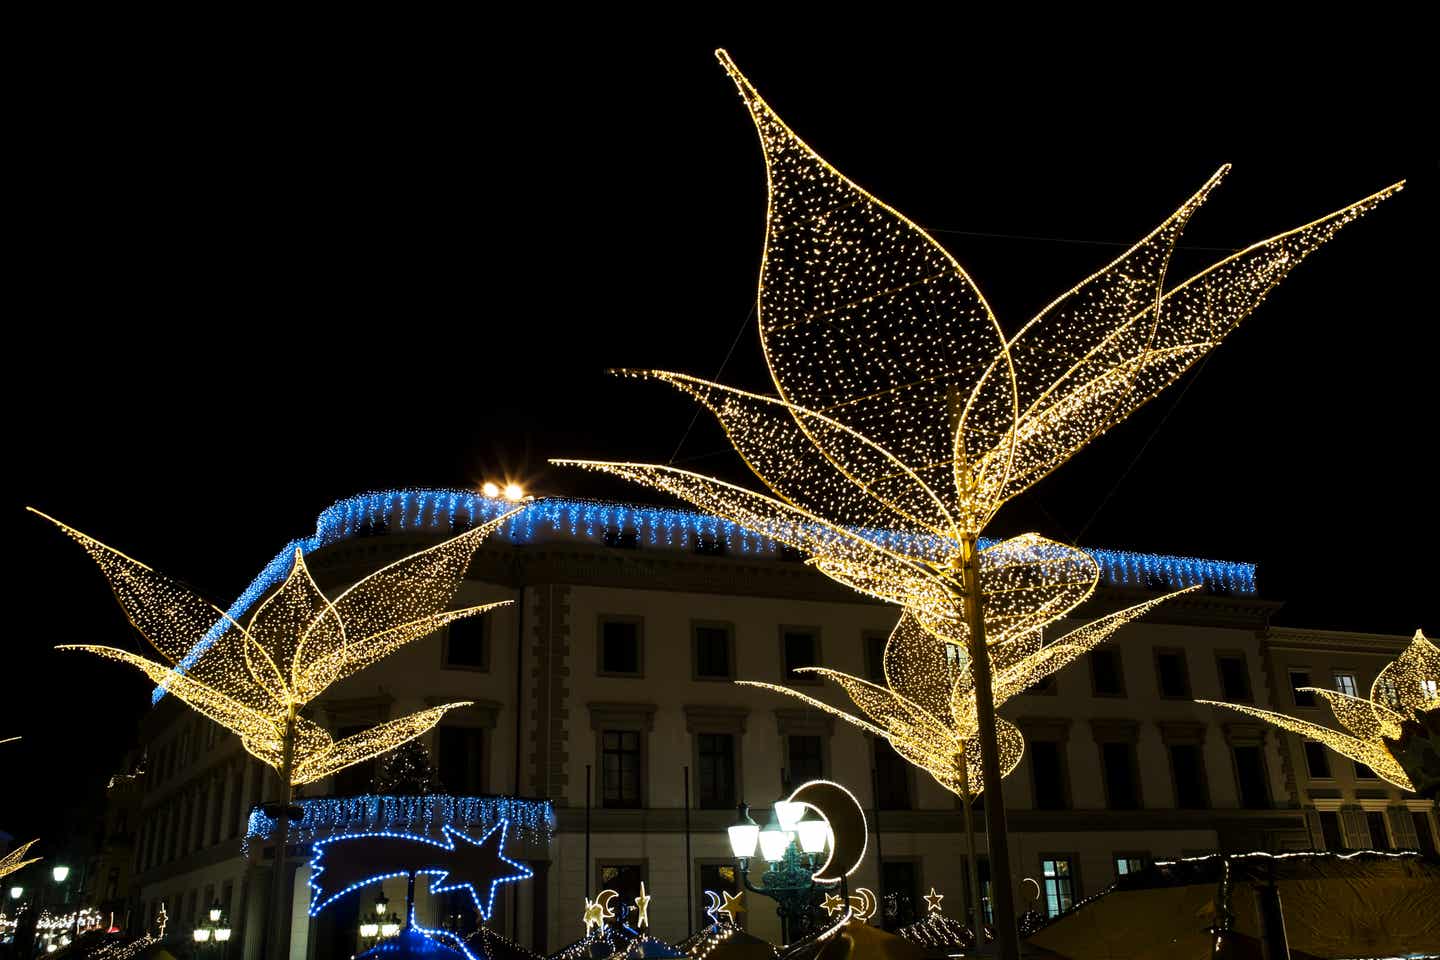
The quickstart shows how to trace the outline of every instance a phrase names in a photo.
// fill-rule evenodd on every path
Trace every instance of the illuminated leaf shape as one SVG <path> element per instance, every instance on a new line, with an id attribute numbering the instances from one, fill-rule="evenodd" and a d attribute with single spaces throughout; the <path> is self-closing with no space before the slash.
<path id="1" fill-rule="evenodd" d="M 1326 701 L 1337 721 L 1351 733 L 1363 740 L 1379 743 L 1384 737 L 1399 738 L 1404 718 L 1384 705 L 1329 689 L 1312 687 L 1298 687 L 1296 692 L 1308 692 Z"/>
<path id="2" fill-rule="evenodd" d="M 1418 629 L 1410 643 L 1397 659 L 1384 667 L 1378 674 L 1372 686 L 1370 699 L 1378 705 L 1403 715 L 1424 713 L 1440 707 L 1440 651 Z"/>
<path id="3" fill-rule="evenodd" d="M 293 781 L 297 786 L 326 778 L 344 768 L 369 759 L 395 748 L 427 732 L 434 727 L 445 713 L 453 709 L 473 705 L 473 701 L 461 701 L 427 709 L 377 725 L 337 741 L 325 749 L 308 755 L 296 768 Z"/>
<path id="4" fill-rule="evenodd" d="M 968 676 L 968 658 L 961 653 L 962 648 L 946 643 L 924 628 L 911 612 L 905 610 L 885 643 L 882 660 L 883 670 L 887 686 L 898 695 L 921 708 L 941 723 L 952 726 L 954 722 L 950 699 L 958 678 L 963 674 Z"/>
<path id="5" fill-rule="evenodd" d="M 38 862 L 41 858 L 35 858 L 25 859 L 25 855 L 38 839 L 24 843 L 0 857 L 0 879 L 16 872 L 31 864 Z"/>
<path id="6" fill-rule="evenodd" d="M 278 771 L 283 771 L 288 747 L 292 758 L 291 787 L 321 779 L 346 766 L 376 756 L 431 729 L 451 704 L 378 725 L 335 742 L 328 732 L 297 712 L 333 683 L 379 661 L 393 651 L 460 618 L 483 613 L 501 603 L 446 611 L 481 540 L 514 515 L 515 510 L 464 534 L 396 562 L 357 582 L 331 602 L 311 577 L 301 551 L 296 551 L 285 580 L 258 605 L 244 628 L 173 581 L 59 523 L 98 562 L 131 620 L 172 663 L 158 663 L 120 649 L 91 645 L 62 645 L 129 664 L 203 715 L 237 734 L 247 752 Z"/>
<path id="7" fill-rule="evenodd" d="M 768 174 L 767 226 L 758 297 L 761 338 L 774 382 L 784 400 L 847 424 L 915 469 L 952 464 L 957 445 L 965 462 L 972 465 L 1007 441 L 1016 413 L 1013 377 L 986 375 L 994 360 L 1006 354 L 1003 334 L 983 296 L 953 257 L 920 227 L 843 176 L 792 132 L 722 50 L 716 53 L 735 83 L 757 127 Z M 997 506 L 962 498 L 959 522 L 967 529 L 979 529 Z M 813 440 L 826 450 L 829 436 Z"/>
<path id="8" fill-rule="evenodd" d="M 1352 761 L 1366 765 L 1379 777 L 1403 790 L 1410 791 L 1415 790 L 1404 770 L 1383 745 L 1365 741 L 1327 727 L 1280 713 L 1246 705 L 1198 699 L 1197 703 L 1229 709 L 1263 720 L 1277 727 L 1321 743 Z"/>
<path id="9" fill-rule="evenodd" d="M 621 371 L 627 375 L 665 382 L 695 398 L 716 417 L 734 448 L 754 474 L 782 500 L 840 525 L 856 529 L 895 531 L 925 539 L 954 537 L 957 530 L 943 499 L 904 463 L 843 423 L 780 400 L 665 371 Z M 814 444 L 821 456 L 795 456 L 795 452 L 809 450 Z"/>

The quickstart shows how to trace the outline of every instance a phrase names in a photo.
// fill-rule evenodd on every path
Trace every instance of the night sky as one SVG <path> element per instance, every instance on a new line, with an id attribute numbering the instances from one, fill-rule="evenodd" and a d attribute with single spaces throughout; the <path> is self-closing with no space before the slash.
<path id="1" fill-rule="evenodd" d="M 556 42 L 435 53 L 333 44 L 234 53 L 59 55 L 24 107 L 23 250 L 9 262 L 23 296 L 10 302 L 8 386 L 13 458 L 5 530 L 13 550 L 3 735 L 24 735 L 0 757 L 12 777 L 0 803 L 0 830 L 62 842 L 98 800 L 148 703 L 148 682 L 119 665 L 50 649 L 63 641 L 139 647 L 91 561 L 22 506 L 34 505 L 228 604 L 287 540 L 311 531 L 318 511 L 342 496 L 389 486 L 473 486 L 492 478 L 518 478 L 535 494 L 655 500 L 644 491 L 544 465 L 554 455 L 661 460 L 739 480 L 743 473 L 710 420 L 668 387 L 607 378 L 608 366 L 656 366 L 768 389 L 752 308 L 763 233 L 765 170 L 752 125 L 710 49 L 723 43 L 796 132 L 849 176 L 933 231 L 973 275 L 1008 331 L 1153 228 L 1225 161 L 1236 166 L 1189 227 L 1171 279 L 1407 177 L 1411 185 L 1308 260 L 1195 372 L 1002 513 L 991 533 L 1036 532 L 1081 544 L 1257 561 L 1262 595 L 1287 602 L 1277 624 L 1391 633 L 1440 632 L 1435 576 L 1433 325 L 1437 173 L 1418 83 L 1392 69 L 1326 67 L 1299 75 L 1268 49 L 1097 52 L 1077 43 L 1058 51 L 960 37 L 931 51 L 876 37 L 871 48 L 761 45 L 747 26 L 655 44 Z"/>

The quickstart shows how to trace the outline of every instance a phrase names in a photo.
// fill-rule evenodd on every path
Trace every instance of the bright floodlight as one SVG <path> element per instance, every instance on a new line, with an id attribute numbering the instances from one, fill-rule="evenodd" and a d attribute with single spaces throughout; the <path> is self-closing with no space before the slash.
<path id="1" fill-rule="evenodd" d="M 492 482 L 485 482 L 482 487 L 482 492 L 484 496 L 491 498 L 499 497 L 500 491 L 499 487 Z"/>
<path id="2" fill-rule="evenodd" d="M 759 834 L 759 826 L 750 815 L 748 804 L 740 803 L 737 808 L 737 821 L 728 828 L 732 854 L 738 859 L 748 859 L 754 856 Z"/>
<path id="3" fill-rule="evenodd" d="M 52 874 L 53 878 L 56 883 L 62 883 L 66 881 L 70 872 L 70 867 L 61 865 L 52 868 Z"/>
<path id="4" fill-rule="evenodd" d="M 512 502 L 518 502 L 524 498 L 524 490 L 519 484 L 513 483 L 508 483 L 504 489 L 504 495 L 506 499 Z"/>

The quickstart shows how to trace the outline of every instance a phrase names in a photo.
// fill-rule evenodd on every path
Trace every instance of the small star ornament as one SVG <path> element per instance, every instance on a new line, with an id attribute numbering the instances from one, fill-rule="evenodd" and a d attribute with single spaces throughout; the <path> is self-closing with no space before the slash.
<path id="1" fill-rule="evenodd" d="M 924 899 L 929 913 L 941 913 L 941 905 L 944 895 L 937 892 L 933 885 L 928 895 L 924 895 Z"/>
<path id="2" fill-rule="evenodd" d="M 652 898 L 647 894 L 643 880 L 640 885 L 640 890 L 639 895 L 634 901 L 637 912 L 636 926 L 638 930 L 647 928 L 649 923 L 648 914 L 648 907 Z"/>
<path id="3" fill-rule="evenodd" d="M 744 901 L 744 891 L 734 894 L 724 890 L 723 895 L 724 899 L 723 903 L 716 912 L 725 914 L 731 922 L 736 922 L 738 913 L 746 912 L 747 908 Z"/>
<path id="4" fill-rule="evenodd" d="M 836 894 L 831 893 L 826 895 L 825 899 L 822 905 L 828 915 L 834 916 L 844 910 L 846 905 L 845 900 Z"/>
<path id="5" fill-rule="evenodd" d="M 586 897 L 583 918 L 587 936 L 592 928 L 599 929 L 603 927 L 603 909 L 599 902 Z"/>

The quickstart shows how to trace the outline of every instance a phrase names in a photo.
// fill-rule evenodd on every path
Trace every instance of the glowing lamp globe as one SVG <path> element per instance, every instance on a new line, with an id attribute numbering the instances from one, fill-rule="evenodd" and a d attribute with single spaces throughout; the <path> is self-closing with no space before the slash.
<path id="1" fill-rule="evenodd" d="M 739 859 L 748 859 L 754 856 L 759 836 L 759 825 L 750 817 L 748 804 L 742 803 L 737 806 L 737 821 L 728 828 L 729 837 L 733 856 Z"/>
<path id="2" fill-rule="evenodd" d="M 365 922 L 360 925 L 359 930 L 362 937 L 367 938 L 374 938 L 378 936 L 379 930 L 379 924 L 376 922 Z"/>
<path id="3" fill-rule="evenodd" d="M 52 874 L 53 878 L 56 883 L 64 883 L 68 877 L 71 869 L 67 866 L 60 865 L 52 868 Z"/>
<path id="4" fill-rule="evenodd" d="M 211 933 L 210 929 L 206 927 L 197 927 L 193 932 L 194 941 L 198 943 L 204 943 L 209 941 Z"/>
<path id="5" fill-rule="evenodd" d="M 791 842 L 793 834 L 782 827 L 779 820 L 778 811 L 773 811 L 770 820 L 759 835 L 759 843 L 764 861 L 771 863 L 778 862 L 783 859 L 786 849 Z"/>
<path id="6" fill-rule="evenodd" d="M 25 889 L 21 886 L 12 886 L 9 891 L 10 896 L 12 900 L 19 900 L 23 895 Z"/>
<path id="7" fill-rule="evenodd" d="M 218 923 L 222 915 L 222 908 L 218 901 L 210 906 L 208 913 L 209 918 L 212 923 Z"/>
<path id="8" fill-rule="evenodd" d="M 824 851 L 830 839 L 830 828 L 828 822 L 812 813 L 808 813 L 796 826 L 796 830 L 802 851 L 808 854 L 819 854 Z"/>
<path id="9" fill-rule="evenodd" d="M 214 939 L 219 942 L 226 942 L 230 939 L 232 931 L 229 927 L 222 926 L 216 929 L 214 935 Z"/>
<path id="10" fill-rule="evenodd" d="M 377 895 L 373 906 L 375 917 L 383 919 L 388 912 L 390 903 L 383 891 Z"/>
<path id="11" fill-rule="evenodd" d="M 381 925 L 381 936 L 387 938 L 396 936 L 400 929 L 400 925 L 398 917 L 392 915 L 386 922 Z"/>
<path id="12" fill-rule="evenodd" d="M 782 800 L 775 803 L 774 808 L 781 828 L 787 831 L 793 831 L 805 812 L 805 805 L 801 803 Z"/>

